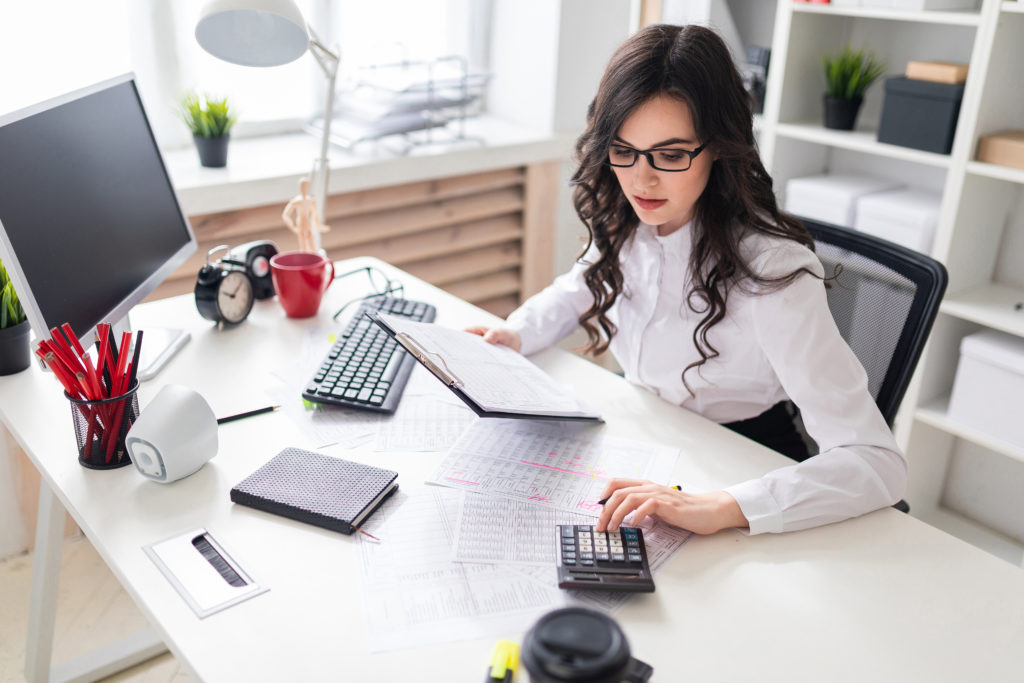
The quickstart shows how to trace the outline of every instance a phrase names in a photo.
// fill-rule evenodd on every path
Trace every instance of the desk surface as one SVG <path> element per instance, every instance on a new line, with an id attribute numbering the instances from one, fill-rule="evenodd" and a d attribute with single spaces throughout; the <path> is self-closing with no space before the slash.
<path id="1" fill-rule="evenodd" d="M 233 506 L 228 489 L 285 446 L 313 447 L 284 414 L 274 413 L 221 426 L 219 455 L 195 475 L 168 486 L 145 480 L 132 468 L 92 472 L 77 465 L 69 409 L 54 379 L 34 368 L 0 381 L 0 416 L 96 548 L 183 665 L 204 681 L 404 680 L 414 665 L 417 680 L 480 680 L 496 639 L 472 640 L 382 654 L 369 654 L 364 635 L 357 539 Z M 797 533 L 751 537 L 734 530 L 692 539 L 657 578 L 657 593 L 636 598 L 617 615 L 637 657 L 653 665 L 656 680 L 734 681 L 873 680 L 926 681 L 1019 680 L 1024 676 L 1024 572 L 908 516 L 888 509 L 843 523 Z M 339 304 L 360 291 L 360 284 L 337 281 L 315 320 L 289 321 L 274 300 L 258 302 L 248 321 L 234 329 L 216 330 L 198 316 L 190 296 L 146 304 L 132 316 L 136 327 L 178 324 L 190 330 L 193 339 L 160 375 L 140 389 L 142 409 L 164 383 L 181 383 L 200 391 L 220 415 L 253 406 L 267 385 L 266 372 L 300 348 L 306 327 L 326 321 Z M 752 477 L 787 463 L 784 458 L 629 384 L 615 375 L 557 349 L 533 358 L 552 375 L 590 400 L 606 418 L 608 433 L 680 447 L 676 478 L 697 487 L 715 488 Z M 270 592 L 199 621 L 140 548 L 197 526 L 210 528 Z M 326 452 L 396 469 L 404 486 L 419 485 L 443 456 L 439 453 L 377 453 L 331 447 Z M 408 297 L 436 302 L 439 323 L 456 327 L 488 321 L 489 315 L 410 277 L 403 277 Z"/>

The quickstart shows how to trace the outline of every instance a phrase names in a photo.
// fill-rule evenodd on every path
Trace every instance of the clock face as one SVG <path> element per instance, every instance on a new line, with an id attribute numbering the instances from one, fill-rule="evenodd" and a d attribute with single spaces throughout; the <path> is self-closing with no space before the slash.
<path id="1" fill-rule="evenodd" d="M 252 307 L 254 298 L 252 284 L 249 278 L 245 273 L 238 271 L 231 271 L 221 280 L 217 293 L 217 305 L 222 318 L 229 323 L 237 323 L 242 321 L 249 313 Z"/>

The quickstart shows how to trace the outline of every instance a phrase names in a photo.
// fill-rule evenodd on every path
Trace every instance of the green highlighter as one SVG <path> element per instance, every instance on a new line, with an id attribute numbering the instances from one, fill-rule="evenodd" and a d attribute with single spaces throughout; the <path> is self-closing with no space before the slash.
<path id="1" fill-rule="evenodd" d="M 519 645 L 513 641 L 502 640 L 497 643 L 490 662 L 488 673 L 485 679 L 485 683 L 509 683 L 513 680 L 519 657 Z"/>

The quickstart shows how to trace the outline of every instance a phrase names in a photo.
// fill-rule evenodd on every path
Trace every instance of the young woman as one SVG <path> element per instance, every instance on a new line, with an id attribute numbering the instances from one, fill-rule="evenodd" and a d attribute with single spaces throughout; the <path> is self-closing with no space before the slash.
<path id="1" fill-rule="evenodd" d="M 590 244 L 575 266 L 509 316 L 507 328 L 469 330 L 528 355 L 554 344 L 581 325 L 589 336 L 588 352 L 611 351 L 630 381 L 797 459 L 799 463 L 713 493 L 691 494 L 651 482 L 614 479 L 605 489 L 606 504 L 596 528 L 616 528 L 631 511 L 637 523 L 647 514 L 698 533 L 713 533 L 726 527 L 748 527 L 752 533 L 796 530 L 842 520 L 896 503 L 906 489 L 906 461 L 867 389 L 867 375 L 838 332 L 827 305 L 823 270 L 803 225 L 778 210 L 770 179 L 756 152 L 748 97 L 723 41 L 704 27 L 655 25 L 634 34 L 612 57 L 588 113 L 587 126 L 576 145 L 579 167 L 573 177 L 575 209 L 589 230 Z M 809 458 L 785 405 L 787 398 L 799 407 L 807 431 L 819 446 L 819 454 Z"/>

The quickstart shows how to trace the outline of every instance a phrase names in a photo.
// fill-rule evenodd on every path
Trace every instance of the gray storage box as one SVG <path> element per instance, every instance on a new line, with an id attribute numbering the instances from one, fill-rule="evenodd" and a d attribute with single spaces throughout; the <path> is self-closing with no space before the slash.
<path id="1" fill-rule="evenodd" d="M 965 84 L 951 84 L 911 79 L 900 76 L 886 79 L 881 121 L 877 141 L 938 153 L 948 154 L 951 149 Z"/>

